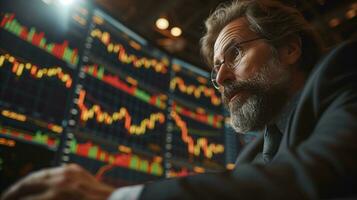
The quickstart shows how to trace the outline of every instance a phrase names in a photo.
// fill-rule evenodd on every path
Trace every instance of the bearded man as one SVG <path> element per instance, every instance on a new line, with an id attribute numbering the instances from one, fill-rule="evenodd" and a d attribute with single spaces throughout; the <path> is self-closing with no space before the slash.
<path id="1" fill-rule="evenodd" d="M 299 199 L 350 198 L 357 197 L 357 75 L 356 42 L 346 42 L 332 50 L 317 64 L 321 51 L 318 38 L 313 30 L 300 13 L 293 7 L 276 0 L 233 1 L 233 2 L 217 9 L 206 21 L 206 33 L 201 42 L 203 55 L 212 68 L 211 77 L 214 86 L 221 92 L 224 103 L 231 115 L 231 124 L 237 132 L 261 131 L 262 135 L 246 147 L 237 159 L 236 166 L 233 170 L 220 173 L 203 174 L 154 182 L 147 184 L 115 189 L 97 181 L 87 172 L 78 166 L 73 165 L 40 171 L 23 179 L 8 190 L 2 199 L 108 199 L 182 199 Z"/>

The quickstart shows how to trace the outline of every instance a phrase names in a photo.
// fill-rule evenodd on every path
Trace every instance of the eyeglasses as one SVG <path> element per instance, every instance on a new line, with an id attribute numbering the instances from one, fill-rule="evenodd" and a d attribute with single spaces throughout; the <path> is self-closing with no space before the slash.
<path id="1" fill-rule="evenodd" d="M 243 56 L 243 51 L 240 45 L 264 38 L 260 37 L 257 37 L 257 38 L 235 43 L 226 49 L 223 53 L 223 60 L 218 63 L 215 63 L 213 69 L 212 67 L 211 76 L 211 80 L 213 84 L 213 85 L 216 89 L 220 89 L 216 79 L 219 71 L 222 65 L 224 64 L 228 67 L 233 71 L 234 71 L 237 66 L 239 66 L 241 59 Z"/>

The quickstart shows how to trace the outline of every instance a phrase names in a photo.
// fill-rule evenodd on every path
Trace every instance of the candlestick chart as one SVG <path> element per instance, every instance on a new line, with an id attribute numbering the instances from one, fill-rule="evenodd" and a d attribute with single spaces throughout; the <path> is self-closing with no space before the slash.
<path id="1" fill-rule="evenodd" d="M 35 79 L 48 79 L 53 77 L 54 78 L 63 83 L 63 84 L 66 88 L 70 88 L 72 85 L 72 78 L 70 74 L 63 72 L 62 68 L 58 66 L 53 66 L 45 68 L 45 67 L 42 68 L 35 65 L 29 62 L 23 62 L 19 60 L 18 60 L 13 56 L 9 54 L 2 54 L 4 55 L 0 55 L 0 68 L 4 68 L 7 66 L 11 68 L 11 72 L 18 77 L 24 76 L 27 72 L 31 78 L 32 77 Z"/>
<path id="2" fill-rule="evenodd" d="M 121 26 L 116 25 L 119 23 L 111 19 L 105 18 L 95 13 L 93 24 L 94 26 L 90 31 L 90 56 L 105 60 L 105 62 L 113 64 L 130 76 L 140 80 L 141 82 L 151 85 L 166 91 L 167 89 L 170 73 L 169 72 L 170 61 L 168 56 L 154 48 L 150 46 L 141 44 L 125 34 Z"/>
<path id="3" fill-rule="evenodd" d="M 159 93 L 152 95 L 142 89 L 141 90 L 138 86 L 138 80 L 135 79 L 129 76 L 124 76 L 126 77 L 121 78 L 117 75 L 111 73 L 102 66 L 98 66 L 97 64 L 92 64 L 94 65 L 88 65 L 84 66 L 83 71 L 87 74 L 96 78 L 132 96 L 134 96 L 145 102 L 155 106 L 159 108 L 164 109 L 167 107 L 167 95 Z"/>
<path id="4" fill-rule="evenodd" d="M 204 72 L 203 75 L 187 69 L 192 65 L 188 65 L 186 62 L 181 61 L 177 59 L 172 60 L 174 74 L 170 80 L 170 89 L 177 98 L 181 98 L 194 103 L 201 105 L 207 109 L 214 111 L 212 112 L 222 113 L 222 104 L 221 100 L 220 95 L 216 89 L 212 86 L 210 81 L 209 81 L 207 72 Z"/>
<path id="5" fill-rule="evenodd" d="M 36 155 L 25 156 L 38 162 L 37 155 L 45 155 L 46 162 L 42 162 L 39 167 L 69 163 L 76 163 L 88 170 L 99 180 L 117 186 L 129 185 L 169 177 L 185 176 L 197 173 L 209 172 L 225 165 L 225 160 L 228 147 L 224 136 L 225 122 L 220 95 L 211 85 L 208 73 L 158 48 L 89 1 L 80 0 L 65 9 L 59 2 L 37 0 L 31 1 L 14 0 L 1 3 L 0 13 L 0 148 L 7 148 L 7 155 L 13 155 L 10 150 L 23 154 L 15 156 L 21 160 L 25 160 L 23 152 L 26 146 L 34 146 Z"/>
<path id="6" fill-rule="evenodd" d="M 143 158 L 137 155 L 124 153 L 114 149 L 112 151 L 104 150 L 100 148 L 94 144 L 88 143 L 84 143 L 82 144 L 77 144 L 77 150 L 73 149 L 70 159 L 72 163 L 77 163 L 81 164 L 95 176 L 99 180 L 110 184 L 118 187 L 123 186 L 135 184 L 143 183 L 150 180 L 156 180 L 163 176 L 163 172 L 162 161 L 158 161 L 156 160 Z M 106 155 L 98 159 L 93 155 L 89 155 L 96 153 L 97 155 L 99 150 L 100 155 Z M 91 147 L 87 150 L 83 150 L 89 146 Z"/>
<path id="7" fill-rule="evenodd" d="M 77 122 L 77 128 L 95 136 L 109 140 L 113 140 L 138 149 L 148 151 L 151 147 L 153 145 L 160 147 L 162 144 L 163 133 L 165 132 L 166 120 L 165 111 L 147 103 L 136 97 L 123 92 L 110 85 L 108 85 L 91 77 L 87 77 L 83 88 L 79 91 L 78 98 L 76 105 L 78 111 Z M 101 88 L 101 90 L 97 90 L 97 88 Z M 92 85 L 92 88 L 87 86 Z"/>
<path id="8" fill-rule="evenodd" d="M 201 107 L 197 107 L 196 110 L 191 110 L 191 109 L 181 105 L 174 101 L 173 100 L 172 106 L 172 110 L 182 115 L 190 118 L 197 121 L 213 127 L 216 128 L 222 128 L 224 118 L 222 115 L 213 113 L 207 113 L 207 111 Z"/>
<path id="9" fill-rule="evenodd" d="M 211 104 L 215 106 L 217 106 L 221 104 L 221 100 L 220 99 L 216 94 L 213 87 L 210 88 L 205 85 L 201 84 L 199 85 L 191 84 L 187 83 L 188 81 L 185 82 L 183 78 L 178 76 L 176 76 L 170 80 L 170 89 L 176 91 L 177 89 L 178 93 L 181 93 L 193 97 L 197 100 L 203 98 L 208 98 Z"/>
<path id="10" fill-rule="evenodd" d="M 158 176 L 161 176 L 163 172 L 161 164 L 161 161 L 151 161 L 146 159 L 142 159 L 142 158 L 136 155 L 131 153 L 119 152 L 119 150 L 112 152 L 107 151 L 95 144 L 90 141 L 83 143 L 79 143 L 74 139 L 70 145 L 70 149 L 73 154 L 84 157 L 103 162 L 110 165 L 131 169 Z M 100 173 L 104 173 L 103 171 Z"/>
<path id="11" fill-rule="evenodd" d="M 46 121 L 52 122 L 60 125 L 65 115 L 62 103 L 69 100 L 70 89 L 73 83 L 72 78 L 73 73 L 71 69 L 67 69 L 58 65 L 44 64 L 43 65 L 39 62 L 33 62 L 0 49 L 0 86 L 0 106 L 15 110 L 20 110 L 24 113 L 31 116 L 35 116 Z"/>
<path id="12" fill-rule="evenodd" d="M 102 148 L 98 145 L 93 143 L 92 141 L 88 141 L 83 143 L 78 143 L 75 138 L 70 145 L 70 152 L 75 155 L 102 162 L 107 165 L 111 165 L 115 167 L 120 167 L 134 170 L 149 174 L 156 176 L 160 176 L 163 174 L 163 170 L 161 162 L 162 161 L 144 159 L 137 155 L 130 153 L 120 152 L 118 149 L 113 151 L 109 151 Z M 107 171 L 111 169 L 109 168 L 105 169 L 98 170 L 98 176 L 103 175 Z M 105 147 L 108 148 L 108 145 Z"/>
<path id="13" fill-rule="evenodd" d="M 89 63 L 82 66 L 79 84 L 81 84 L 76 93 L 77 95 L 74 111 L 78 114 L 72 116 L 76 123 L 72 128 L 74 133 L 74 138 L 71 142 L 82 139 L 83 135 L 87 138 L 85 142 L 77 145 L 77 151 L 73 150 L 75 145 L 71 145 L 71 151 L 70 162 L 76 162 L 84 165 L 88 162 L 92 163 L 92 170 L 99 179 L 105 179 L 108 183 L 111 176 L 116 176 L 125 177 L 122 171 L 137 171 L 128 173 L 135 177 L 139 173 L 144 173 L 141 180 L 136 181 L 151 180 L 156 177 L 163 176 L 163 170 L 161 164 L 156 162 L 150 164 L 149 160 L 154 158 L 163 154 L 163 140 L 166 127 L 166 122 L 167 96 L 161 93 L 153 93 L 140 87 L 140 81 L 108 66 L 101 64 Z M 108 147 L 101 141 L 109 142 L 121 148 L 122 154 L 113 154 L 100 150 Z M 139 160 L 144 153 L 147 160 Z M 83 156 L 92 160 L 90 161 L 83 160 Z M 84 154 L 86 148 L 93 149 Z M 107 176 L 113 173 L 117 175 Z"/>
<path id="14" fill-rule="evenodd" d="M 133 121 L 132 116 L 126 107 L 121 107 L 116 111 L 109 113 L 102 110 L 101 106 L 97 104 L 93 104 L 90 108 L 86 106 L 84 102 L 86 98 L 86 90 L 80 90 L 79 94 L 79 98 L 77 103 L 80 113 L 80 122 L 86 122 L 89 120 L 95 120 L 99 124 L 111 125 L 119 121 L 123 121 L 124 127 L 127 133 L 131 135 L 140 135 L 144 134 L 149 130 L 155 129 L 155 125 L 158 123 L 163 124 L 165 121 L 165 115 L 161 112 L 151 113 L 149 117 L 142 120 L 137 125 L 132 123 Z"/>
<path id="15" fill-rule="evenodd" d="M 170 121 L 171 128 L 169 130 L 170 140 L 172 145 L 169 151 L 173 160 L 186 160 L 188 164 L 186 168 L 193 168 L 193 165 L 207 161 L 217 163 L 222 165 L 224 162 L 225 148 L 224 133 L 224 118 L 221 112 L 221 101 L 218 94 L 212 86 L 210 86 L 207 78 L 208 74 L 205 72 L 191 70 L 193 66 L 174 58 L 172 68 L 174 73 L 170 81 L 170 91 L 172 94 L 173 100 L 171 104 Z M 170 176 L 179 176 L 184 174 L 188 170 L 182 172 L 169 168 Z"/>
<path id="16" fill-rule="evenodd" d="M 70 99 L 73 87 L 76 70 L 81 54 L 81 47 L 85 38 L 77 34 L 85 29 L 78 21 L 84 22 L 86 17 L 86 7 L 80 7 L 85 4 L 80 2 L 66 13 L 61 13 L 56 4 L 36 0 L 31 3 L 19 0 L 3 3 L 0 9 L 0 65 L 1 76 L 0 93 L 0 108 L 7 109 L 24 114 L 30 117 L 42 120 L 45 125 L 46 122 L 61 125 L 64 121 L 67 115 L 68 102 Z M 77 21 L 73 16 L 77 16 Z"/>
<path id="17" fill-rule="evenodd" d="M 52 134 L 48 133 L 44 133 L 40 131 L 39 130 L 34 133 L 18 130 L 11 127 L 4 127 L 0 125 L 0 135 L 4 137 L 5 136 L 16 139 L 21 140 L 32 143 L 41 145 L 53 149 L 57 147 L 59 143 L 59 138 L 56 136 Z"/>
<path id="18" fill-rule="evenodd" d="M 86 29 L 86 17 L 88 11 L 81 0 L 74 6 L 64 12 L 59 9 L 58 4 L 38 0 L 30 1 L 15 0 L 11 1 L 2 1 L 0 8 L 0 138 L 5 138 L 16 142 L 11 155 L 17 158 L 16 163 L 23 165 L 18 169 L 12 161 L 12 166 L 5 165 L 9 169 L 13 169 L 12 173 L 17 175 L 9 178 L 23 177 L 26 169 L 31 171 L 56 163 L 54 155 L 59 149 L 61 138 L 66 135 L 65 127 L 67 123 L 67 119 L 74 92 L 75 80 L 78 75 L 77 72 L 85 37 L 81 35 Z M 31 165 L 36 167 L 30 170 Z M 39 161 L 40 157 L 44 161 Z M 22 162 L 26 160 L 30 162 Z"/>
<path id="19" fill-rule="evenodd" d="M 21 39 L 28 42 L 33 45 L 39 48 L 44 50 L 52 55 L 73 65 L 77 65 L 79 60 L 78 55 L 78 48 L 69 48 L 69 41 L 65 40 L 60 43 L 51 43 L 47 42 L 46 36 L 43 31 L 37 31 L 35 27 L 27 27 L 23 25 L 15 18 L 17 14 L 13 13 L 5 13 L 2 17 L 0 24 L 0 28 L 9 32 Z"/>
<path id="20" fill-rule="evenodd" d="M 217 138 L 221 138 L 218 131 L 216 136 L 219 136 L 213 141 L 219 141 L 222 143 L 210 142 L 207 136 L 192 136 L 194 135 L 189 133 L 189 129 L 187 121 L 184 121 L 181 116 L 176 113 L 177 112 L 172 111 L 170 114 L 174 121 L 176 126 L 178 127 L 178 135 L 175 130 L 174 138 L 181 138 L 179 139 L 174 139 L 179 143 L 183 143 L 186 148 L 184 152 L 186 152 L 190 155 L 197 157 L 201 157 L 211 159 L 216 155 L 221 155 L 224 153 L 224 149 L 223 140 L 217 140 Z M 201 130 L 197 129 L 205 135 L 204 132 L 206 130 Z M 182 148 L 177 148 L 179 153 L 180 149 Z"/>
<path id="21" fill-rule="evenodd" d="M 19 48 L 25 44 L 25 43 L 33 49 L 39 49 L 45 54 L 51 55 L 52 59 L 60 60 L 65 64 L 75 68 L 79 62 L 81 47 L 85 38 L 80 35 L 86 30 L 88 10 L 87 5 L 81 0 L 77 1 L 75 5 L 68 8 L 66 12 L 62 12 L 56 4 L 52 2 L 43 2 L 36 0 L 32 3 L 26 1 L 14 0 L 14 1 L 3 3 L 0 9 L 0 37 L 11 37 L 13 41 L 7 40 L 8 43 Z"/>

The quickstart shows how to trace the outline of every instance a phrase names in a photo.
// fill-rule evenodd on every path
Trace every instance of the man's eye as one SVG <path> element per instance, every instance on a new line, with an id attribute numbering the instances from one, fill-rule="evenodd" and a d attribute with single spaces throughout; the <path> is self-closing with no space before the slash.
<path id="1" fill-rule="evenodd" d="M 230 62 L 234 62 L 237 59 L 239 59 L 241 53 L 241 49 L 238 47 L 232 47 L 228 53 L 227 51 L 226 59 L 230 61 Z"/>
<path id="2" fill-rule="evenodd" d="M 234 57 L 236 60 L 236 58 L 240 57 L 241 53 L 241 49 L 238 47 L 234 47 L 233 50 L 234 48 L 233 52 L 234 50 L 233 54 L 234 52 Z"/>

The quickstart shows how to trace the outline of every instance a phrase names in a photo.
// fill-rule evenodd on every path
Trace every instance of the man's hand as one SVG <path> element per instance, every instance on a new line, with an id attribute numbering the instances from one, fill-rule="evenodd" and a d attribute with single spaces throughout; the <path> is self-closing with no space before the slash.
<path id="1" fill-rule="evenodd" d="M 11 187 L 2 195 L 1 200 L 29 199 L 34 200 L 65 200 L 80 200 L 106 200 L 115 189 L 105 184 L 98 181 L 88 172 L 79 166 L 74 164 L 70 164 L 65 166 L 43 170 L 33 173 L 19 181 Z"/>

